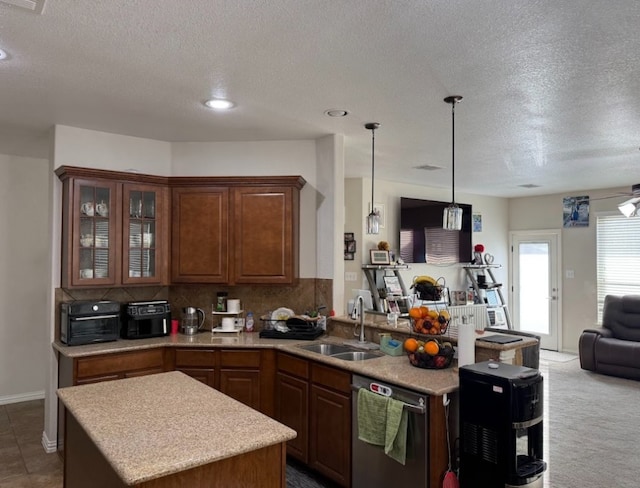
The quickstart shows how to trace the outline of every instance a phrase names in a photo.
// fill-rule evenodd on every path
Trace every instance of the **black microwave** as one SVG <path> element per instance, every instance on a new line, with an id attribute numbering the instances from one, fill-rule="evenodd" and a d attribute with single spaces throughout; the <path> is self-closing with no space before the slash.
<path id="1" fill-rule="evenodd" d="M 70 346 L 112 341 L 118 340 L 120 328 L 120 303 L 113 301 L 74 301 L 61 303 L 60 316 L 60 341 Z"/>
<path id="2" fill-rule="evenodd" d="M 123 308 L 123 313 L 121 333 L 121 337 L 127 339 L 139 339 L 165 336 L 170 333 L 171 315 L 170 304 L 164 300 L 155 301 L 133 302 L 126 304 Z"/>

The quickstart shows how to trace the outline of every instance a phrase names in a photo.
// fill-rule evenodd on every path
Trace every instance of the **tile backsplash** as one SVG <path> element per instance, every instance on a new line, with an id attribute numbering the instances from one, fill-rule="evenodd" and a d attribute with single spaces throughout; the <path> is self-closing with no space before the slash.
<path id="1" fill-rule="evenodd" d="M 320 306 L 326 306 L 322 313 L 328 315 L 333 306 L 332 299 L 332 280 L 324 279 L 309 278 L 298 280 L 297 284 L 292 286 L 272 285 L 247 285 L 235 286 L 213 285 L 175 285 L 160 287 L 132 287 L 73 289 L 56 289 L 56 309 L 62 301 L 85 300 L 112 300 L 124 303 L 145 300 L 168 300 L 172 306 L 172 318 L 181 319 L 182 307 L 191 306 L 205 310 L 206 320 L 203 328 L 209 329 L 218 325 L 220 317 L 212 315 L 212 305 L 216 303 L 218 292 L 228 292 L 228 298 L 240 299 L 243 313 L 253 312 L 255 320 L 255 327 L 258 331 L 263 326 L 259 318 L 266 313 L 281 307 L 289 308 L 299 314 L 316 309 Z M 59 314 L 56 314 L 56 331 L 59 331 Z"/>

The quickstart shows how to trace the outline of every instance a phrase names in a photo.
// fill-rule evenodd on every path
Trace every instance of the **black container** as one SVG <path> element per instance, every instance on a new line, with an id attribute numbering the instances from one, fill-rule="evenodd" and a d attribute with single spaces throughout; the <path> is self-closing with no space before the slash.
<path id="1" fill-rule="evenodd" d="M 461 439 L 460 470 L 460 484 L 461 488 L 484 487 L 505 487 L 538 488 L 543 486 L 542 476 L 547 464 L 542 460 L 543 450 L 543 378 L 538 370 L 509 364 L 485 361 L 461 367 L 459 371 L 460 383 L 460 427 Z"/>
<path id="2" fill-rule="evenodd" d="M 70 346 L 113 341 L 118 340 L 121 323 L 120 318 L 120 303 L 113 301 L 75 301 L 61 303 L 60 316 L 60 341 Z"/>
<path id="3" fill-rule="evenodd" d="M 133 302 L 126 304 L 123 308 L 123 315 L 121 337 L 128 339 L 139 339 L 165 336 L 170 333 L 171 325 L 171 313 L 170 304 L 166 301 L 161 300 L 157 301 Z"/>

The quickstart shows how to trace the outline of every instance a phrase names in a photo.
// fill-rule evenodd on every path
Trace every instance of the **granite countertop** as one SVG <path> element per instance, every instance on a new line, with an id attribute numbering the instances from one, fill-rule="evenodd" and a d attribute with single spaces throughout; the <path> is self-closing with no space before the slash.
<path id="1" fill-rule="evenodd" d="M 208 331 L 191 336 L 181 334 L 149 339 L 125 340 L 80 346 L 67 346 L 58 342 L 53 343 L 53 348 L 68 357 L 78 358 L 100 354 L 140 350 L 161 347 L 273 348 L 333 366 L 353 373 L 370 377 L 430 395 L 441 395 L 457 390 L 459 385 L 457 365 L 441 370 L 423 369 L 412 366 L 406 356 L 384 356 L 363 361 L 347 361 L 303 350 L 299 347 L 316 342 L 344 343 L 345 339 L 341 337 L 324 335 L 314 341 L 303 341 L 280 339 L 261 339 L 258 333 L 214 334 Z M 515 349 L 536 343 L 535 339 L 523 338 L 523 341 L 503 345 L 483 342 L 481 347 L 485 349 L 494 349 L 500 351 Z M 385 332 L 410 334 L 409 327 L 401 323 L 397 328 L 386 325 L 386 317 L 384 323 L 365 322 L 366 327 L 378 328 L 378 332 Z M 331 320 L 339 323 L 352 325 L 356 322 L 347 317 L 332 317 Z M 486 332 L 488 336 L 494 333 Z"/>
<path id="2" fill-rule="evenodd" d="M 295 438 L 296 432 L 259 412 L 177 371 L 119 380 L 58 389 L 58 396 L 126 484 L 132 485 L 231 457 Z M 134 430 L 146 435 L 129 435 Z"/>

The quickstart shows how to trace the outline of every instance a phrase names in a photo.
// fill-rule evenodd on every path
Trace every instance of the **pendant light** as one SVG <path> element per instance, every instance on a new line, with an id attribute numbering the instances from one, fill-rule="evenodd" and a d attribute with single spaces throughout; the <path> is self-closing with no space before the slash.
<path id="1" fill-rule="evenodd" d="M 460 231 L 462 228 L 462 218 L 463 210 L 455 202 L 455 105 L 461 101 L 463 97 L 461 96 L 450 96 L 443 99 L 446 103 L 451 104 L 452 116 L 452 200 L 450 205 L 444 209 L 443 218 L 443 229 Z"/>
<path id="2" fill-rule="evenodd" d="M 372 136 L 372 165 L 371 188 L 371 210 L 367 217 L 367 223 L 366 234 L 379 234 L 380 219 L 378 214 L 375 212 L 374 203 L 374 184 L 375 158 L 374 160 L 375 152 L 375 130 L 379 128 L 380 124 L 376 122 L 366 123 L 364 127 L 368 130 L 371 130 Z"/>

